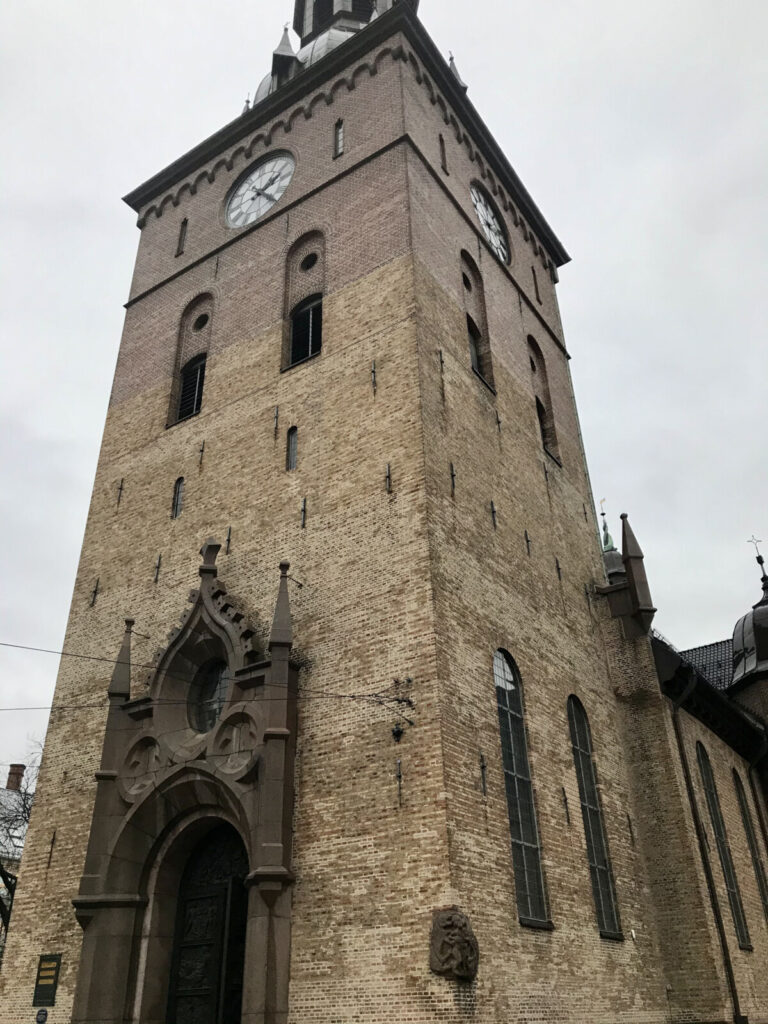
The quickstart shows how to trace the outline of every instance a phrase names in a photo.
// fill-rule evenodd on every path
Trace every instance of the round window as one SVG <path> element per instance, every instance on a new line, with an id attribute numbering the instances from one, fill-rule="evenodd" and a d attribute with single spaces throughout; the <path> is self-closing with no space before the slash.
<path id="1" fill-rule="evenodd" d="M 222 660 L 213 660 L 204 665 L 198 672 L 191 686 L 188 705 L 190 725 L 199 733 L 208 733 L 219 719 L 225 703 L 229 679 L 226 662 Z"/>
<path id="2" fill-rule="evenodd" d="M 310 270 L 318 263 L 318 255 L 315 253 L 309 253 L 302 261 L 300 265 L 300 269 L 305 272 Z"/>
<path id="3" fill-rule="evenodd" d="M 202 314 L 194 321 L 193 328 L 194 331 L 199 331 L 206 327 L 209 322 L 209 314 Z"/>

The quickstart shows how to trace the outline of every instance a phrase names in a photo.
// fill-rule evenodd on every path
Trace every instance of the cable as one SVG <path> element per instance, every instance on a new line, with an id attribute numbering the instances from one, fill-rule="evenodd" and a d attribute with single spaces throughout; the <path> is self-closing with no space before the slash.
<path id="1" fill-rule="evenodd" d="M 341 694 L 305 688 L 304 695 L 297 693 L 297 700 L 306 700 L 311 698 L 370 701 L 380 706 L 385 706 L 389 703 L 412 707 L 412 703 L 409 698 L 390 697 L 378 692 L 367 694 Z M 135 669 L 153 671 L 157 669 L 157 664 L 138 664 L 97 656 L 93 656 L 32 646 L 0 641 L 0 647 L 67 657 L 116 665 L 128 665 L 131 670 Z M 0 707 L 0 713 L 9 712 L 24 712 L 98 710 L 107 706 L 107 696 L 101 702 L 76 705 L 52 704 L 44 706 L 14 707 Z M 192 683 L 197 675 L 165 673 L 164 678 Z M 264 702 L 285 699 L 281 697 L 276 698 L 254 697 L 245 699 L 237 703 L 247 703 L 253 700 Z M 187 700 L 174 701 L 159 699 L 154 704 L 171 705 L 188 704 Z"/>

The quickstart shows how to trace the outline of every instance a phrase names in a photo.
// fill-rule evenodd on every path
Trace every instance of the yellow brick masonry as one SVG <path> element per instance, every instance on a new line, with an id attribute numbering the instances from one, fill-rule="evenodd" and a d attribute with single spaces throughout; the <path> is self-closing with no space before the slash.
<path id="1" fill-rule="evenodd" d="M 231 536 L 231 550 L 219 557 L 219 575 L 265 643 L 276 593 L 278 561 L 290 559 L 296 656 L 302 665 L 295 821 L 295 871 L 289 1024 L 668 1024 L 715 1024 L 732 1018 L 666 700 L 660 696 L 647 641 L 627 642 L 593 588 L 605 578 L 553 281 L 542 270 L 536 297 L 525 230 L 506 215 L 513 257 L 508 270 L 495 262 L 480 233 L 468 196 L 479 166 L 455 139 L 409 64 L 387 57 L 369 74 L 270 141 L 297 157 L 297 175 L 282 208 L 227 249 L 221 204 L 247 159 L 147 222 L 142 237 L 65 643 L 67 651 L 115 658 L 126 614 L 136 618 L 134 664 L 149 663 L 184 610 L 205 538 Z M 63 953 L 61 984 L 50 1024 L 67 1024 L 81 941 L 71 904 L 83 866 L 105 719 L 106 663 L 63 659 L 0 988 L 0 1024 L 30 1020 L 34 974 L 40 953 Z M 491 666 L 497 647 L 509 649 L 522 673 L 545 873 L 554 931 L 534 931 L 518 923 Z M 568 694 L 578 694 L 590 718 L 625 941 L 598 937 L 566 716 Z M 320 230 L 327 236 L 323 354 L 281 374 L 286 254 L 302 234 Z M 213 325 L 201 415 L 166 430 L 180 317 L 201 293 L 213 296 Z M 725 812 L 756 951 L 733 954 L 751 1024 L 768 1021 L 767 932 L 731 792 Z M 428 948 L 432 909 L 456 903 L 469 914 L 481 946 L 478 982 L 463 988 L 429 973 Z M 483 273 L 496 395 L 471 373 L 461 296 L 460 251 L 469 251 Z M 527 339 L 531 334 L 546 359 L 562 466 L 543 452 L 535 413 Z M 415 708 L 400 746 L 392 741 L 393 714 L 352 696 L 387 690 L 408 677 Z M 721 790 L 734 757 L 710 737 L 708 744 Z M 337 117 L 345 119 L 347 152 L 333 162 L 331 135 Z M 298 468 L 285 473 L 286 430 L 299 430 Z M 173 483 L 185 477 L 184 513 L 170 520 Z M 189 217 L 187 250 L 174 256 L 180 218 Z M 440 168 L 438 137 L 446 133 L 449 175 Z M 94 608 L 89 599 L 97 576 L 101 590 Z M 482 792 L 481 756 L 487 765 L 487 793 Z"/>

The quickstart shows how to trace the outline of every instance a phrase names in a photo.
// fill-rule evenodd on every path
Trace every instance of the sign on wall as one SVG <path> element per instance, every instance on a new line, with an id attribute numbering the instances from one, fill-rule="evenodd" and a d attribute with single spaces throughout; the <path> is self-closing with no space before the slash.
<path id="1" fill-rule="evenodd" d="M 40 956 L 34 993 L 33 1007 L 51 1007 L 55 1006 L 55 1001 L 61 963 L 61 954 Z"/>

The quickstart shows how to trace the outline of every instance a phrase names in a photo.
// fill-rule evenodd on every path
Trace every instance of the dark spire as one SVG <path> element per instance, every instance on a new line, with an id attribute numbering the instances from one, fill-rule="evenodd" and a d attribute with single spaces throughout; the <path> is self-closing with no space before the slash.
<path id="1" fill-rule="evenodd" d="M 622 559 L 629 584 L 632 607 L 632 617 L 644 633 L 648 634 L 656 611 L 651 598 L 650 590 L 644 565 L 644 555 L 629 523 L 628 516 L 625 512 L 622 516 Z"/>
<path id="2" fill-rule="evenodd" d="M 270 650 L 275 646 L 284 646 L 291 647 L 293 642 L 292 621 L 288 588 L 288 573 L 290 566 L 290 562 L 284 561 L 280 563 L 281 574 L 278 595 L 269 643 Z"/>
<path id="3" fill-rule="evenodd" d="M 761 572 L 761 580 L 763 587 L 763 595 L 761 599 L 757 604 L 753 606 L 755 609 L 764 605 L 768 605 L 768 576 L 765 570 L 765 560 L 760 551 L 759 546 L 763 542 L 754 536 L 747 542 L 755 546 L 756 553 L 756 560 Z"/>
<path id="4" fill-rule="evenodd" d="M 765 560 L 760 551 L 759 546 L 762 542 L 754 536 L 748 542 L 754 545 L 757 553 L 756 560 L 761 572 L 762 596 L 749 612 L 738 621 L 734 630 L 733 641 L 733 676 L 732 685 L 739 684 L 746 685 L 756 682 L 764 682 L 768 677 L 768 576 L 765 569 Z"/>
<path id="5" fill-rule="evenodd" d="M 286 23 L 280 43 L 273 53 L 272 66 L 272 74 L 276 88 L 288 81 L 300 67 L 300 63 L 291 43 L 288 24 Z"/>
<path id="6" fill-rule="evenodd" d="M 625 572 L 622 557 L 616 548 L 614 541 L 608 529 L 607 517 L 605 512 L 601 511 L 603 535 L 603 560 L 607 576 L 610 584 L 612 585 L 625 580 Z M 601 506 L 605 503 L 602 501 Z"/>
<path id="7" fill-rule="evenodd" d="M 129 699 L 131 691 L 131 635 L 135 620 L 128 617 L 125 621 L 125 631 L 120 651 L 112 675 L 108 690 L 108 696 Z"/>

